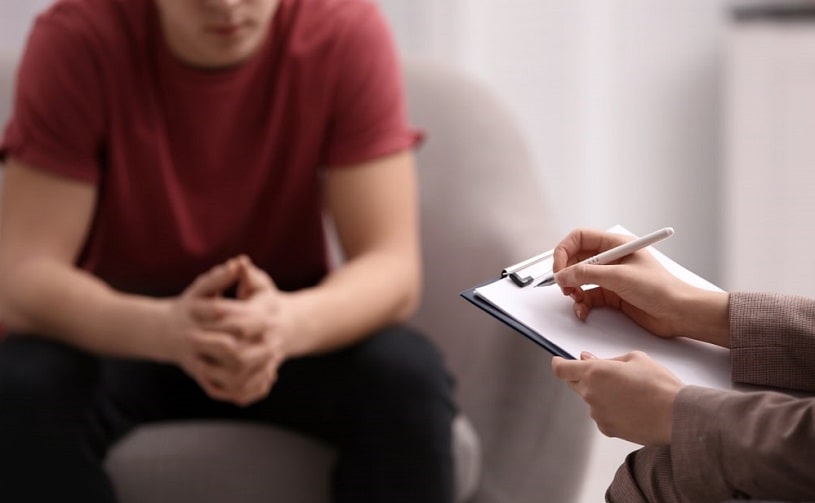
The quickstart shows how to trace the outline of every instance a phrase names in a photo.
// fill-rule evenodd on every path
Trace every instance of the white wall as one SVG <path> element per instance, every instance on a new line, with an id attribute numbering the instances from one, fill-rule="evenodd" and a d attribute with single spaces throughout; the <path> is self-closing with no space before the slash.
<path id="1" fill-rule="evenodd" d="M 765 19 L 741 23 L 730 32 L 728 47 L 731 55 L 726 74 L 726 102 L 724 150 L 724 252 L 727 259 L 722 265 L 723 280 L 733 289 L 777 291 L 815 297 L 815 262 L 810 251 L 815 247 L 815 146 L 813 139 L 815 122 L 815 22 L 773 22 Z"/>
<path id="2" fill-rule="evenodd" d="M 482 77 L 505 97 L 523 123 L 540 167 L 541 193 L 552 203 L 557 224 L 565 232 L 576 226 L 607 227 L 619 222 L 639 234 L 668 224 L 677 228 L 677 236 L 659 247 L 709 279 L 718 281 L 719 219 L 717 201 L 719 186 L 720 87 L 723 35 L 730 0 L 570 0 L 379 0 L 393 26 L 401 47 L 407 55 L 428 58 L 463 67 Z"/>
<path id="3" fill-rule="evenodd" d="M 26 37 L 35 13 L 51 3 L 51 0 L 0 0 L 0 50 L 4 53 L 12 52 L 16 53 L 22 49 Z"/>

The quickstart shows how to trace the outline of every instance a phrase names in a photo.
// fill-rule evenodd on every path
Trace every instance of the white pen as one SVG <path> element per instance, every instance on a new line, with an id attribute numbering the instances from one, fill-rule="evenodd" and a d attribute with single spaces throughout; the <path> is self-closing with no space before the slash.
<path id="1" fill-rule="evenodd" d="M 605 265 L 622 258 L 648 246 L 670 237 L 675 233 L 673 227 L 666 227 L 595 255 L 580 262 L 582 264 L 595 265 Z M 554 271 L 544 275 L 542 280 L 534 286 L 536 287 L 556 284 Z"/>

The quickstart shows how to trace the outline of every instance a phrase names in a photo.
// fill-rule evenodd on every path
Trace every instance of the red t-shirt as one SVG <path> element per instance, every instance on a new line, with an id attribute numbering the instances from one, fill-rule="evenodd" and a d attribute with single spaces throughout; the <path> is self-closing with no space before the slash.
<path id="1" fill-rule="evenodd" d="M 270 35 L 255 56 L 237 68 L 213 71 L 194 69 L 173 58 L 164 42 L 153 0 L 61 0 L 36 19 L 20 68 L 14 113 L 0 148 L 0 159 L 11 156 L 36 167 L 98 185 L 98 205 L 78 265 L 125 291 L 163 295 L 182 291 L 196 275 L 236 254 L 245 253 L 270 274 L 280 288 L 290 290 L 314 284 L 327 272 L 321 213 L 320 169 L 358 163 L 412 147 L 419 136 L 407 126 L 400 70 L 392 39 L 379 11 L 369 0 L 282 0 L 270 27 Z"/>

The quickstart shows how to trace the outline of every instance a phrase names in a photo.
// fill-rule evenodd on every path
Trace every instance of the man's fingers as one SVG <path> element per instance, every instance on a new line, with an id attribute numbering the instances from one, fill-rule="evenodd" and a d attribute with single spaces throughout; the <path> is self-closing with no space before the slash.
<path id="1" fill-rule="evenodd" d="M 210 298 L 208 299 L 194 299 L 188 303 L 190 315 L 194 321 L 198 323 L 199 328 L 210 331 L 228 333 L 240 339 L 250 340 L 259 338 L 266 326 L 266 321 L 251 312 L 243 302 L 225 298 Z"/>
<path id="2" fill-rule="evenodd" d="M 192 338 L 193 348 L 196 353 L 227 368 L 235 368 L 239 365 L 238 350 L 238 341 L 231 334 L 202 331 L 195 334 Z"/>
<path id="3" fill-rule="evenodd" d="M 207 297 L 219 295 L 225 290 L 236 284 L 239 278 L 239 273 L 240 269 L 238 260 L 234 259 L 222 264 L 214 267 L 208 271 L 198 276 L 188 288 L 186 292 L 193 296 L 198 297 Z"/>
<path id="4" fill-rule="evenodd" d="M 236 397 L 235 403 L 241 406 L 247 406 L 263 398 L 268 394 L 276 380 L 276 365 L 266 364 L 251 375 L 244 384 L 240 392 Z"/>
<path id="5" fill-rule="evenodd" d="M 187 304 L 188 311 L 192 319 L 204 326 L 208 326 L 223 317 L 226 311 L 225 306 L 221 298 L 192 298 Z"/>
<path id="6" fill-rule="evenodd" d="M 252 344 L 246 351 L 242 359 L 243 366 L 251 373 L 257 372 L 259 368 L 268 365 L 270 361 L 278 362 L 280 358 L 275 348 L 271 348 L 268 344 Z"/>
<path id="7" fill-rule="evenodd" d="M 231 397 L 228 392 L 220 388 L 216 385 L 212 383 L 208 382 L 204 380 L 199 380 L 198 384 L 211 399 L 227 402 L 231 401 Z"/>
<path id="8" fill-rule="evenodd" d="M 233 372 L 205 359 L 200 360 L 197 380 L 206 393 L 212 398 L 233 403 L 240 406 L 247 406 L 266 396 L 270 390 L 277 377 L 276 370 L 279 364 L 279 358 L 268 358 L 260 363 L 250 372 Z"/>
<path id="9" fill-rule="evenodd" d="M 206 308 L 194 314 L 195 318 L 200 324 L 201 328 L 211 331 L 230 334 L 239 340 L 257 340 L 263 335 L 263 331 L 267 329 L 267 320 L 253 314 L 243 306 L 228 302 L 212 309 Z"/>
<path id="10" fill-rule="evenodd" d="M 260 290 L 267 289 L 274 286 L 273 282 L 266 272 L 259 268 L 246 256 L 241 256 L 239 259 L 239 275 L 238 294 L 239 298 L 247 298 L 253 293 Z"/>

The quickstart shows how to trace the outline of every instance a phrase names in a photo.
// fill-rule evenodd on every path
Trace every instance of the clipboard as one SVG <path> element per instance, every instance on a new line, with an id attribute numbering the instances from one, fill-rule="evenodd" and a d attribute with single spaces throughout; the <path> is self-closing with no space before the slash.
<path id="1" fill-rule="evenodd" d="M 494 282 L 508 278 L 519 288 L 532 287 L 536 279 L 551 270 L 552 264 L 553 250 L 546 251 L 515 264 L 504 268 L 501 272 L 499 277 L 481 284 L 475 287 L 462 291 L 459 295 L 492 316 L 515 330 L 522 335 L 549 352 L 556 356 L 560 356 L 569 359 L 575 359 L 572 355 L 519 320 L 510 315 L 499 307 L 495 305 L 478 295 L 477 290 Z"/>
<path id="2" fill-rule="evenodd" d="M 506 313 L 500 309 L 479 298 L 475 293 L 475 288 L 460 292 L 460 296 L 464 298 L 516 331 L 555 356 L 560 356 L 567 359 L 576 359 L 572 355 L 541 335 L 537 332 Z"/>
<path id="3" fill-rule="evenodd" d="M 685 383 L 724 389 L 736 389 L 730 378 L 729 350 L 712 344 L 684 338 L 664 339 L 650 334 L 619 311 L 612 309 L 595 309 L 585 322 L 578 320 L 572 310 L 573 301 L 562 294 L 558 286 L 532 287 L 536 279 L 551 271 L 553 250 L 549 250 L 512 266 L 504 268 L 497 277 L 460 292 L 461 297 L 552 354 L 569 359 L 576 359 L 583 350 L 589 351 L 601 358 L 611 358 L 636 350 L 641 350 L 672 371 Z M 685 268 L 652 247 L 646 247 L 675 276 L 698 287 L 716 291 L 720 288 Z M 631 235 L 630 231 L 621 226 L 615 226 L 608 231 Z"/>

